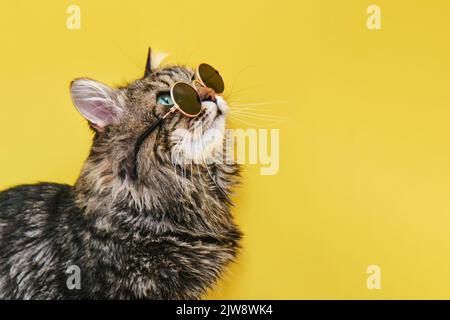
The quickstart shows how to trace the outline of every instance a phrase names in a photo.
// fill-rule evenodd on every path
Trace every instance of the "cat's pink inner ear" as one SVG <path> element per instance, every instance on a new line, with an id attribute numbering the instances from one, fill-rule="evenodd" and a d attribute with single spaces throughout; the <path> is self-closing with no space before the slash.
<path id="1" fill-rule="evenodd" d="M 81 78 L 73 81 L 70 89 L 73 102 L 78 111 L 90 122 L 97 131 L 102 131 L 102 129 L 111 124 L 117 123 L 119 115 L 122 110 L 119 104 L 116 94 L 112 88 L 91 79 Z"/>

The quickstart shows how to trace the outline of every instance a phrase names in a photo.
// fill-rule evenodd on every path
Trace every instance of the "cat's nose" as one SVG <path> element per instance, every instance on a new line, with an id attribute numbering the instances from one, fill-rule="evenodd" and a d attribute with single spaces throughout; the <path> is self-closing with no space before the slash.
<path id="1" fill-rule="evenodd" d="M 210 88 L 206 87 L 201 87 L 196 89 L 202 101 L 216 101 L 216 94 L 214 90 Z"/>

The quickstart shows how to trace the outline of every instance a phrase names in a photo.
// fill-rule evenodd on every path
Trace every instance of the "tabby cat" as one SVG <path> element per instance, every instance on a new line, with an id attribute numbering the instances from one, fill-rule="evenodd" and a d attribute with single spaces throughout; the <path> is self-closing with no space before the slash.
<path id="1" fill-rule="evenodd" d="M 230 193 L 239 180 L 239 169 L 237 165 L 219 160 L 214 150 L 224 147 L 226 114 L 230 111 L 222 96 L 202 95 L 202 111 L 197 118 L 186 117 L 178 112 L 171 115 L 142 144 L 136 164 L 138 175 L 134 176 L 133 149 L 137 139 L 148 126 L 167 112 L 173 103 L 168 90 L 175 81 L 191 83 L 194 76 L 194 70 L 181 66 L 151 67 L 150 51 L 144 77 L 122 87 L 113 88 L 88 78 L 78 78 L 71 83 L 71 94 L 75 107 L 88 121 L 94 132 L 93 142 L 90 153 L 74 186 L 50 183 L 17 186 L 0 193 L 0 299 L 199 299 L 218 280 L 228 264 L 236 258 L 241 234 L 230 213 Z M 74 288 L 68 285 L 68 272 L 74 266 L 79 268 L 80 285 Z M 204 161 L 189 161 L 200 156 Z"/>

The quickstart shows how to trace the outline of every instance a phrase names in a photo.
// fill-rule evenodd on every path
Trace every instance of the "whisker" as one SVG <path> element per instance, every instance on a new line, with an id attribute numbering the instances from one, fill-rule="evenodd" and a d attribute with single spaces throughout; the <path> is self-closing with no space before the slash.
<path id="1" fill-rule="evenodd" d="M 269 119 L 284 120 L 289 119 L 285 116 L 281 116 L 268 114 L 258 113 L 256 113 L 244 111 L 237 111 L 232 113 L 235 115 L 237 115 L 245 117 L 259 119 L 257 118 L 264 119 Z"/>
<path id="2" fill-rule="evenodd" d="M 230 87 L 230 93 L 233 92 L 235 86 L 237 81 L 239 78 L 243 73 L 245 71 L 252 67 L 253 66 L 246 66 L 240 69 L 236 75 L 233 80 Z"/>
<path id="3" fill-rule="evenodd" d="M 241 96 L 245 91 L 249 91 L 249 90 L 262 87 L 265 84 L 257 84 L 250 86 L 241 88 L 236 90 L 232 88 L 232 89 L 226 92 L 225 93 L 223 96 L 227 101 L 234 101 L 235 98 Z"/>
<path id="4" fill-rule="evenodd" d="M 242 102 L 234 104 L 233 103 L 229 103 L 229 106 L 232 107 L 238 107 L 257 106 L 277 106 L 280 104 L 284 104 L 284 105 L 288 104 L 288 101 L 269 101 L 267 102 Z"/>
<path id="5" fill-rule="evenodd" d="M 180 154 L 182 157 L 182 146 L 186 143 L 186 139 L 187 139 L 189 135 L 188 133 L 184 133 L 182 137 L 177 142 L 174 148 L 174 154 L 173 154 L 175 162 L 174 166 L 176 178 L 177 185 L 181 188 L 183 188 L 185 184 L 185 181 L 183 181 L 183 174 L 184 176 L 183 168 L 183 164 L 184 160 L 180 162 Z M 180 167 L 181 181 L 179 185 L 178 183 L 178 173 L 177 169 L 178 165 Z"/>
<path id="6" fill-rule="evenodd" d="M 203 152 L 202 153 L 202 160 L 205 165 L 206 168 L 209 176 L 221 193 L 222 193 L 226 196 L 227 196 L 226 194 L 221 187 L 217 184 L 216 180 L 210 172 L 209 169 L 207 162 L 205 160 Z M 202 133 L 202 138 L 203 136 L 203 126 L 201 127 Z M 202 141 L 202 147 L 204 150 L 203 145 L 203 138 Z"/>
<path id="7" fill-rule="evenodd" d="M 250 122 L 242 119 L 235 116 L 231 116 L 230 114 L 230 119 L 229 117 L 230 122 L 237 121 L 247 126 L 252 127 L 256 127 L 261 128 L 266 126 L 278 124 L 283 121 L 277 120 L 258 120 L 261 121 L 265 121 L 265 124 L 259 124 L 255 122 Z"/>

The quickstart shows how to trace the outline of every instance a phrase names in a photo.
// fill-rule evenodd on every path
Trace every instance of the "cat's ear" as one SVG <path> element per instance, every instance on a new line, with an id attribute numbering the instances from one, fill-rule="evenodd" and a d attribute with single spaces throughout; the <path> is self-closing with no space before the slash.
<path id="1" fill-rule="evenodd" d="M 152 64 L 151 49 L 149 46 L 148 51 L 148 53 L 146 65 L 145 70 L 144 77 L 146 77 L 152 73 Z"/>
<path id="2" fill-rule="evenodd" d="M 149 46 L 148 52 L 146 65 L 143 79 L 144 78 L 150 75 L 153 71 L 153 69 L 155 69 L 161 66 L 163 61 L 171 54 L 163 52 L 154 54 Z"/>
<path id="3" fill-rule="evenodd" d="M 73 102 L 78 111 L 88 120 L 93 128 L 98 132 L 103 132 L 106 126 L 117 123 L 119 116 L 123 109 L 121 108 L 116 90 L 99 82 L 86 78 L 80 78 L 73 80 L 70 87 L 71 97 Z"/>

